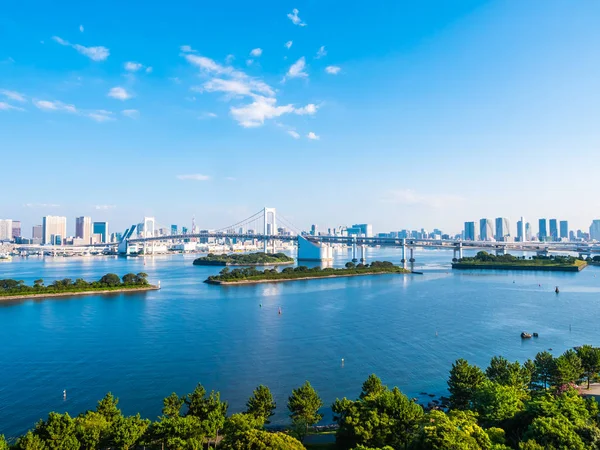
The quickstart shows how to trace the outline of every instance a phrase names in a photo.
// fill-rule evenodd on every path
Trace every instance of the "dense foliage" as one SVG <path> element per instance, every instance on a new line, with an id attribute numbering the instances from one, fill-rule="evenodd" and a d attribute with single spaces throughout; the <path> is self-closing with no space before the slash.
<path id="1" fill-rule="evenodd" d="M 287 263 L 293 263 L 294 259 L 282 253 L 269 254 L 262 252 L 256 252 L 258 253 L 242 254 L 226 254 L 226 253 L 218 255 L 210 253 L 206 256 L 195 259 L 193 263 L 195 265 L 263 265 Z"/>
<path id="2" fill-rule="evenodd" d="M 231 282 L 248 281 L 271 280 L 279 280 L 305 278 L 313 278 L 333 276 L 342 276 L 366 274 L 389 273 L 408 273 L 409 271 L 386 261 L 383 262 L 375 261 L 370 264 L 359 264 L 347 263 L 345 268 L 322 268 L 318 266 L 311 268 L 305 266 L 291 267 L 286 268 L 281 271 L 274 269 L 267 269 L 261 271 L 251 267 L 247 268 L 238 268 L 231 270 L 224 268 L 219 275 L 213 276 L 209 276 L 206 282 Z"/>
<path id="3" fill-rule="evenodd" d="M 45 285 L 43 279 L 39 279 L 35 280 L 32 286 L 25 285 L 23 280 L 6 279 L 0 280 L 0 296 L 10 296 L 32 294 L 51 294 L 73 292 L 79 292 L 99 290 L 110 290 L 124 288 L 132 288 L 149 286 L 146 273 L 139 273 L 137 274 L 129 273 L 120 278 L 117 274 L 108 273 L 100 278 L 98 281 L 89 282 L 80 278 L 73 280 L 69 278 L 53 281 L 50 285 Z"/>
<path id="4" fill-rule="evenodd" d="M 375 374 L 369 376 L 356 400 L 336 399 L 332 406 L 336 426 L 335 445 L 318 447 L 345 450 L 535 450 L 600 449 L 600 408 L 594 399 L 581 397 L 577 384 L 585 379 L 596 380 L 600 367 L 600 349 L 589 346 L 582 346 L 556 357 L 547 352 L 541 352 L 523 364 L 500 357 L 493 357 L 485 371 L 460 358 L 453 364 L 448 381 L 450 396 L 447 409 L 436 406 L 426 409 L 405 395 L 397 388 L 387 388 Z M 248 400 L 246 411 L 227 416 L 228 404 L 221 400 L 218 392 L 208 392 L 199 383 L 192 393 L 182 396 L 173 393 L 163 400 L 162 416 L 152 423 L 138 416 L 122 416 L 117 400 L 110 393 L 92 410 L 73 418 L 67 414 L 51 413 L 32 430 L 12 443 L 13 450 L 78 450 L 146 448 L 150 449 L 198 450 L 216 447 L 225 450 L 302 450 L 302 441 L 313 426 L 322 419 L 323 401 L 308 381 L 292 391 L 287 404 L 292 424 L 287 432 L 271 432 L 264 427 L 276 406 L 267 386 L 259 385 Z M 11 446 L 0 435 L 0 450 L 8 450 Z"/>
<path id="5" fill-rule="evenodd" d="M 473 257 L 464 257 L 459 259 L 457 263 L 479 265 L 494 264 L 505 264 L 531 266 L 570 266 L 584 264 L 583 260 L 570 256 L 565 256 L 555 255 L 545 256 L 541 255 L 528 258 L 524 256 L 520 257 L 508 254 L 500 255 L 494 255 L 484 251 L 480 251 Z"/>

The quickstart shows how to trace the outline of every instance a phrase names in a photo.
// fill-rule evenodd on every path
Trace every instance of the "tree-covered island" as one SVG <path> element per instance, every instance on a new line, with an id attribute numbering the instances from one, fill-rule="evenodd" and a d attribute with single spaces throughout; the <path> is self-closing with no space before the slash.
<path id="1" fill-rule="evenodd" d="M 193 264 L 196 265 L 221 266 L 258 266 L 281 265 L 294 264 L 294 259 L 282 253 L 269 254 L 262 252 L 256 252 L 258 253 L 242 254 L 228 254 L 224 253 L 219 255 L 211 253 L 204 257 L 200 257 L 194 260 Z"/>
<path id="2" fill-rule="evenodd" d="M 117 274 L 110 273 L 106 274 L 96 281 L 89 282 L 80 278 L 74 279 L 67 278 L 60 280 L 56 280 L 51 283 L 46 285 L 43 279 L 36 279 L 31 286 L 25 284 L 23 280 L 5 279 L 0 280 L 0 300 L 12 298 L 54 297 L 76 295 L 87 293 L 107 293 L 158 289 L 157 286 L 151 285 L 147 279 L 147 274 L 142 272 L 137 274 L 129 273 L 120 278 Z"/>
<path id="3" fill-rule="evenodd" d="M 530 270 L 553 271 L 570 271 L 575 272 L 580 271 L 587 266 L 587 261 L 570 256 L 561 256 L 557 255 L 543 256 L 533 256 L 529 258 L 515 256 L 508 254 L 495 256 L 484 251 L 480 251 L 473 257 L 464 257 L 454 261 L 452 265 L 452 269 L 477 269 L 500 270 Z"/>
<path id="4" fill-rule="evenodd" d="M 209 277 L 204 281 L 209 284 L 226 285 L 236 285 L 273 282 L 315 279 L 322 278 L 345 277 L 364 275 L 391 274 L 405 274 L 411 272 L 388 261 L 381 262 L 376 260 L 370 264 L 364 264 L 360 263 L 356 265 L 351 262 L 346 263 L 345 268 L 328 268 L 299 266 L 294 268 L 289 267 L 279 271 L 276 269 L 267 269 L 260 271 L 254 268 L 238 268 L 231 270 L 224 268 L 219 275 Z"/>

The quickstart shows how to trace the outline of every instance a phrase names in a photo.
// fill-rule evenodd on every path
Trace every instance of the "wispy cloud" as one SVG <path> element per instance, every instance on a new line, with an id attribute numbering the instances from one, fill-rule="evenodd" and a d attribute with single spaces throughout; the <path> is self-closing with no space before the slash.
<path id="1" fill-rule="evenodd" d="M 305 57 L 301 57 L 293 64 L 289 68 L 284 79 L 289 78 L 303 78 L 308 77 L 308 73 L 305 70 L 306 66 Z"/>
<path id="2" fill-rule="evenodd" d="M 0 89 L 0 95 L 1 95 L 11 100 L 21 102 L 25 102 L 26 100 L 25 95 L 15 91 Z"/>
<path id="3" fill-rule="evenodd" d="M 82 34 L 84 32 L 84 28 L 83 25 L 81 25 L 79 26 L 79 30 Z"/>
<path id="4" fill-rule="evenodd" d="M 320 107 L 314 104 L 307 104 L 306 106 L 299 108 L 295 109 L 295 113 L 299 115 L 315 115 L 318 109 Z"/>
<path id="5" fill-rule="evenodd" d="M 104 204 L 102 205 L 95 205 L 95 209 L 98 210 L 106 210 L 115 209 L 116 207 L 116 205 Z"/>
<path id="6" fill-rule="evenodd" d="M 212 112 L 205 112 L 198 116 L 199 121 L 200 120 L 204 120 L 216 118 L 218 117 L 217 114 L 216 114 Z"/>
<path id="7" fill-rule="evenodd" d="M 303 27 L 307 24 L 303 22 L 298 15 L 299 14 L 299 10 L 295 8 L 294 8 L 291 13 L 288 13 L 287 16 L 292 22 L 294 24 Z"/>
<path id="8" fill-rule="evenodd" d="M 24 109 L 20 107 L 14 106 L 5 102 L 1 101 L 0 102 L 0 111 L 7 111 L 11 110 L 20 111 L 24 111 Z"/>
<path id="9" fill-rule="evenodd" d="M 103 110 L 96 110 L 94 111 L 86 112 L 82 115 L 84 115 L 90 118 L 95 121 L 100 123 L 115 120 L 111 111 Z"/>
<path id="10" fill-rule="evenodd" d="M 226 64 L 230 64 L 235 60 L 235 56 L 232 54 L 228 54 L 225 59 Z"/>
<path id="11" fill-rule="evenodd" d="M 26 203 L 22 205 L 24 206 L 22 207 L 31 208 L 51 208 L 60 207 L 60 205 L 59 204 L 45 203 Z"/>
<path id="12" fill-rule="evenodd" d="M 291 41 L 287 41 L 284 45 L 287 49 L 290 49 L 292 47 L 293 43 L 293 41 L 289 40 Z"/>
<path id="13" fill-rule="evenodd" d="M 319 140 L 320 138 L 321 137 L 317 135 L 312 131 L 307 134 L 307 138 L 311 140 Z"/>
<path id="14" fill-rule="evenodd" d="M 337 75 L 341 70 L 341 68 L 342 67 L 330 65 L 332 66 L 328 66 L 325 68 L 325 72 L 332 75 Z"/>
<path id="15" fill-rule="evenodd" d="M 136 72 L 142 68 L 144 67 L 141 63 L 129 61 L 124 64 L 125 71 L 126 70 L 130 72 Z"/>
<path id="16" fill-rule="evenodd" d="M 380 201 L 387 203 L 406 205 L 420 205 L 433 208 L 451 207 L 461 203 L 465 200 L 462 197 L 449 194 L 422 194 L 410 189 L 399 189 L 397 190 L 389 190 L 386 194 Z"/>
<path id="17" fill-rule="evenodd" d="M 106 122 L 115 120 L 113 112 L 101 109 L 95 110 L 81 110 L 75 107 L 75 105 L 65 103 L 58 101 L 40 100 L 34 99 L 33 104 L 39 109 L 46 112 L 64 112 L 89 118 L 97 122 Z"/>
<path id="18" fill-rule="evenodd" d="M 288 130 L 287 133 L 292 137 L 295 139 L 299 139 L 300 138 L 300 134 L 293 130 Z"/>
<path id="19" fill-rule="evenodd" d="M 315 58 L 318 59 L 322 58 L 327 55 L 327 50 L 326 52 L 325 46 L 321 46 L 318 50 L 316 55 Z"/>
<path id="20" fill-rule="evenodd" d="M 110 89 L 107 95 L 110 97 L 123 101 L 132 98 L 132 96 L 125 88 L 117 86 Z"/>
<path id="21" fill-rule="evenodd" d="M 190 53 L 194 52 L 193 48 L 191 46 L 187 45 L 183 45 L 180 47 L 180 51 L 186 53 Z"/>
<path id="22" fill-rule="evenodd" d="M 261 48 L 256 48 L 252 50 L 251 49 L 250 55 L 254 57 L 260 57 L 262 55 L 263 51 Z"/>
<path id="23" fill-rule="evenodd" d="M 77 109 L 74 105 L 70 104 L 66 104 L 59 101 L 37 100 L 32 101 L 36 107 L 41 110 L 46 111 L 62 111 L 72 113 L 78 113 Z"/>
<path id="24" fill-rule="evenodd" d="M 82 45 L 78 44 L 73 44 L 57 36 L 54 36 L 51 38 L 61 45 L 66 46 L 72 47 L 81 54 L 86 56 L 94 61 L 103 61 L 107 59 L 110 54 L 110 52 L 108 48 L 102 46 L 86 47 Z"/>
<path id="25" fill-rule="evenodd" d="M 185 175 L 177 175 L 176 179 L 183 180 L 204 181 L 209 181 L 211 177 L 207 175 L 199 174 L 187 174 Z"/>
<path id="26" fill-rule="evenodd" d="M 130 118 L 135 119 L 139 118 L 139 111 L 134 109 L 125 109 L 127 110 L 122 110 L 121 113 L 123 115 Z"/>
<path id="27" fill-rule="evenodd" d="M 252 59 L 248 59 L 247 58 L 246 63 L 247 66 L 251 66 L 254 62 L 254 60 Z"/>
<path id="28" fill-rule="evenodd" d="M 237 179 L 234 177 L 229 176 L 224 178 L 227 180 L 230 181 L 234 181 Z"/>
<path id="29" fill-rule="evenodd" d="M 152 73 L 153 69 L 153 67 L 149 66 L 147 68 L 146 66 L 145 72 L 148 73 Z"/>

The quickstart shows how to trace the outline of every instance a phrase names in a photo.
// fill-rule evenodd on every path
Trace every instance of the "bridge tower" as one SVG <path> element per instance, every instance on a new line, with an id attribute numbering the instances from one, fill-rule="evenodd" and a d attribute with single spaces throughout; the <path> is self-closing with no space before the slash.
<path id="1" fill-rule="evenodd" d="M 265 207 L 263 211 L 264 219 L 264 253 L 267 253 L 268 242 L 269 240 L 269 236 L 273 236 L 277 235 L 277 231 L 276 208 Z M 274 244 L 275 247 L 275 241 Z"/>

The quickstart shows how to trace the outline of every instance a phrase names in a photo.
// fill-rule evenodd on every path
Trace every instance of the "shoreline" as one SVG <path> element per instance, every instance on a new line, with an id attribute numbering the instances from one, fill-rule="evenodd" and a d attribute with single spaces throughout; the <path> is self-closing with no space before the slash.
<path id="1" fill-rule="evenodd" d="M 478 264 L 456 263 L 452 263 L 452 269 L 463 270 L 511 270 L 534 271 L 545 271 L 568 272 L 580 272 L 588 265 L 586 264 L 575 266 L 555 266 L 533 265 L 503 264 Z"/>
<path id="2" fill-rule="evenodd" d="M 296 261 L 275 262 L 267 263 L 250 263 L 246 264 L 223 262 L 217 261 L 211 262 L 208 261 L 204 262 L 198 262 L 200 263 L 193 262 L 193 265 L 202 266 L 218 266 L 223 267 L 227 266 L 248 267 L 255 267 L 272 266 L 287 265 L 294 264 Z"/>
<path id="3" fill-rule="evenodd" d="M 204 283 L 221 286 L 242 285 L 285 282 L 322 279 L 327 279 L 349 277 L 373 275 L 404 275 L 411 274 L 411 272 L 372 272 L 368 273 L 346 274 L 321 276 L 311 276 L 295 278 L 270 279 L 254 280 L 224 281 L 205 280 Z"/>
<path id="4" fill-rule="evenodd" d="M 96 294 L 104 295 L 113 293 L 134 292 L 142 291 L 143 292 L 161 289 L 155 285 L 150 285 L 148 286 L 113 289 L 92 290 L 72 292 L 48 293 L 47 294 L 41 293 L 34 293 L 10 295 L 0 295 L 0 302 L 12 300 L 34 299 L 38 298 L 42 299 L 47 298 L 66 297 Z"/>

